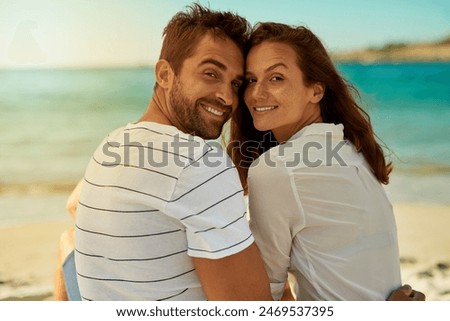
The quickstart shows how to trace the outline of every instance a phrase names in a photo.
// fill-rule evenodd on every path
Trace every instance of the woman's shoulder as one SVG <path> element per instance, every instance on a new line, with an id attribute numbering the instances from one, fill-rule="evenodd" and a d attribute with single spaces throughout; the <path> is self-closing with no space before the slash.
<path id="1" fill-rule="evenodd" d="M 344 138 L 343 130 L 344 128 L 342 124 L 333 124 L 319 123 L 307 126 L 295 134 L 287 141 L 265 152 L 254 162 L 256 166 L 264 167 L 270 170 L 282 168 L 291 169 L 307 168 L 313 171 L 318 168 L 326 166 L 342 166 L 361 165 L 364 159 L 351 143 Z"/>

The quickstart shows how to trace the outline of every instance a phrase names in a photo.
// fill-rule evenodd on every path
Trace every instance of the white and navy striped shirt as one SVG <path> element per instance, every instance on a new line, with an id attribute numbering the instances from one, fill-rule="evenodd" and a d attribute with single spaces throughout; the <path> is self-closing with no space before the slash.
<path id="1" fill-rule="evenodd" d="M 174 127 L 150 122 L 142 122 L 135 124 L 130 124 L 111 133 L 96 150 L 87 168 L 77 212 L 76 227 L 76 265 L 81 296 L 85 300 L 206 300 L 190 257 L 217 259 L 240 252 L 254 241 L 246 219 L 246 207 L 240 182 L 236 170 L 223 150 L 197 137 L 184 134 Z"/>

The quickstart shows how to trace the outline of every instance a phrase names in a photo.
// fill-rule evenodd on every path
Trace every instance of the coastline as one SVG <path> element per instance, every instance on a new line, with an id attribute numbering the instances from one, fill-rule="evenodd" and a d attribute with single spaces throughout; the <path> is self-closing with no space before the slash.
<path id="1" fill-rule="evenodd" d="M 381 48 L 368 48 L 347 52 L 336 52 L 331 54 L 333 60 L 337 63 L 361 63 L 365 64 L 388 63 L 413 63 L 450 62 L 450 41 L 447 39 L 437 43 L 397 44 L 388 44 Z"/>
<path id="2" fill-rule="evenodd" d="M 397 222 L 403 283 L 411 284 L 414 289 L 424 292 L 427 296 L 427 300 L 450 300 L 450 234 L 448 230 L 450 223 L 450 205 L 443 205 L 412 203 L 401 203 L 393 205 Z M 2 247 L 0 254 L 0 300 L 25 300 L 30 301 L 53 300 L 53 275 L 57 260 L 56 256 L 60 234 L 74 223 L 68 216 L 67 219 L 43 223 L 33 223 L 12 227 L 0 228 L 0 243 Z"/>

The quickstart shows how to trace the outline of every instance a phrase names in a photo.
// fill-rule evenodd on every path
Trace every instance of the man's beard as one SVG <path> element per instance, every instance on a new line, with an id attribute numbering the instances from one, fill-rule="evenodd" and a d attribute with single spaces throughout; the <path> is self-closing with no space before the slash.
<path id="1" fill-rule="evenodd" d="M 184 93 L 183 87 L 177 77 L 175 78 L 172 90 L 169 98 L 171 106 L 178 120 L 188 132 L 186 133 L 198 136 L 204 139 L 214 139 L 220 136 L 224 122 L 210 119 L 208 120 L 203 119 L 201 115 L 203 109 L 200 105 L 202 100 L 223 107 L 223 104 L 215 100 L 204 98 L 198 99 L 195 102 L 188 99 Z"/>

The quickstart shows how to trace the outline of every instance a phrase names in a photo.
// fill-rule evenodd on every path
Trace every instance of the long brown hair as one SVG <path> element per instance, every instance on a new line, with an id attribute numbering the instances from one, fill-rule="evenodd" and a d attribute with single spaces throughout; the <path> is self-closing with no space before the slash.
<path id="1" fill-rule="evenodd" d="M 303 73 L 305 85 L 309 85 L 320 82 L 325 86 L 325 94 L 320 102 L 321 116 L 324 123 L 344 124 L 344 137 L 352 143 L 363 155 L 370 166 L 377 180 L 384 184 L 389 183 L 389 175 L 392 170 L 392 164 L 386 162 L 382 148 L 377 141 L 371 124 L 369 115 L 357 104 L 353 95 L 359 97 L 357 90 L 340 75 L 320 40 L 308 29 L 302 26 L 292 27 L 284 24 L 267 22 L 257 24 L 251 35 L 248 45 L 247 53 L 252 47 L 267 41 L 284 43 L 292 47 L 296 53 L 298 66 Z M 276 144 L 268 132 L 260 132 L 254 128 L 252 117 L 242 100 L 239 107 L 233 115 L 230 126 L 230 142 L 227 149 L 238 170 L 244 189 L 247 189 L 247 179 L 248 169 L 252 161 L 265 151 Z"/>

